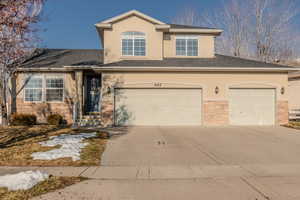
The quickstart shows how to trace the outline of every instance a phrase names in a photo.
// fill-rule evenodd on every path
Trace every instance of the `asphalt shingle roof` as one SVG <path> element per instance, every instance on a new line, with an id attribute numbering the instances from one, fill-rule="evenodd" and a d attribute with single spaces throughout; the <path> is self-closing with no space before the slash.
<path id="1" fill-rule="evenodd" d="M 23 64 L 22 68 L 61 68 L 65 66 L 87 66 L 110 67 L 154 67 L 200 67 L 208 67 L 215 68 L 213 67 L 236 68 L 276 68 L 280 67 L 285 68 L 290 68 L 292 67 L 268 63 L 261 62 L 253 60 L 249 60 L 230 56 L 218 55 L 214 58 L 166 58 L 162 60 L 125 60 L 113 63 L 103 64 L 103 50 L 73 49 L 39 49 L 39 53 L 35 56 L 28 60 Z"/>
<path id="2" fill-rule="evenodd" d="M 37 49 L 35 54 L 37 55 L 33 57 L 25 62 L 22 67 L 25 68 L 60 68 L 64 66 L 88 65 L 101 65 L 103 62 L 103 50 L 81 49 Z"/>
<path id="3" fill-rule="evenodd" d="M 240 67 L 251 68 L 276 68 L 280 67 L 287 68 L 291 68 L 288 66 L 284 66 L 275 64 L 267 63 L 251 60 L 244 59 L 235 57 L 220 55 L 216 54 L 215 58 L 166 58 L 163 60 L 125 60 L 114 63 L 106 64 L 105 66 L 136 67 L 142 66 L 147 67 L 147 66 L 156 67 L 210 67 L 214 68 L 215 67 L 242 68 Z"/>

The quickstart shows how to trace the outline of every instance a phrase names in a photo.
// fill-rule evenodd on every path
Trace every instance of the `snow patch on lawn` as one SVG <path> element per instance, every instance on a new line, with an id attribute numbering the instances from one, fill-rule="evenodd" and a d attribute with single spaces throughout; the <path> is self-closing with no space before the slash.
<path id="1" fill-rule="evenodd" d="M 33 153 L 31 156 L 32 156 L 34 160 L 52 160 L 56 159 L 61 158 L 71 157 L 73 161 L 81 160 L 80 159 L 80 157 L 81 149 L 88 145 L 89 144 L 85 142 L 81 142 L 85 139 L 94 137 L 98 134 L 96 133 L 82 133 L 74 135 L 65 134 L 57 136 L 51 136 L 49 141 L 44 142 L 40 142 L 39 144 L 46 147 L 53 147 L 59 145 L 61 145 L 61 147 L 57 149 L 49 150 L 51 151 Z"/>
<path id="2" fill-rule="evenodd" d="M 8 188 L 9 191 L 23 190 L 27 190 L 31 188 L 40 182 L 41 182 L 49 178 L 49 175 L 45 173 L 43 173 L 39 171 L 27 171 L 25 172 L 21 172 L 16 174 L 12 174 L 8 175 L 0 176 L 0 187 Z"/>

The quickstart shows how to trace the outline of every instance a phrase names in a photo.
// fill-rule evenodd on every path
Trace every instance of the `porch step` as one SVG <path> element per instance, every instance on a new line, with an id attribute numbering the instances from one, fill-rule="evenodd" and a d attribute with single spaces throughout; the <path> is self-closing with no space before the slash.
<path id="1" fill-rule="evenodd" d="M 101 115 L 85 115 L 81 118 L 83 119 L 88 120 L 98 119 L 101 120 Z"/>
<path id="2" fill-rule="evenodd" d="M 84 115 L 81 119 L 77 121 L 78 126 L 83 127 L 97 127 L 101 125 L 101 116 L 99 115 Z"/>

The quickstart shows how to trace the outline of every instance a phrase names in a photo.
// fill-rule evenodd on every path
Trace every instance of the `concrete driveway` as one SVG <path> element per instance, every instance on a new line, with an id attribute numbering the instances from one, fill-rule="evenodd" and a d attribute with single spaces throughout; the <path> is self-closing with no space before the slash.
<path id="1" fill-rule="evenodd" d="M 129 129 L 129 132 L 125 135 L 110 141 L 104 154 L 102 162 L 102 166 L 157 166 L 192 165 L 225 165 L 270 164 L 291 164 L 300 163 L 300 131 L 281 127 L 216 127 L 212 128 L 198 127 L 134 127 Z"/>
<path id="2" fill-rule="evenodd" d="M 134 127 L 129 129 L 127 134 L 117 137 L 109 142 L 100 167 L 91 167 L 81 170 L 80 175 L 91 178 L 92 179 L 56 192 L 47 194 L 37 198 L 47 200 L 54 199 L 81 200 L 85 199 L 94 200 L 164 200 L 168 199 L 177 200 L 187 199 L 192 200 L 204 199 L 212 200 L 300 200 L 300 131 L 281 127 L 213 127 L 209 128 L 201 127 Z M 59 173 L 58 169 L 54 169 L 53 173 Z"/>

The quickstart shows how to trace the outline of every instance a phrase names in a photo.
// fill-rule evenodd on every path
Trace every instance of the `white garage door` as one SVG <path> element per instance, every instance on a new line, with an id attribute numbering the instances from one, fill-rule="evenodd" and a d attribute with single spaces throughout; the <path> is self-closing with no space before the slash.
<path id="1" fill-rule="evenodd" d="M 230 103 L 229 101 L 230 109 L 230 121 L 232 125 L 275 125 L 275 89 L 230 89 Z"/>
<path id="2" fill-rule="evenodd" d="M 161 126 L 184 125 L 201 125 L 201 98 L 202 94 L 201 89 L 117 89 L 115 99 L 115 123 L 118 125 L 128 125 L 151 126 Z"/>

